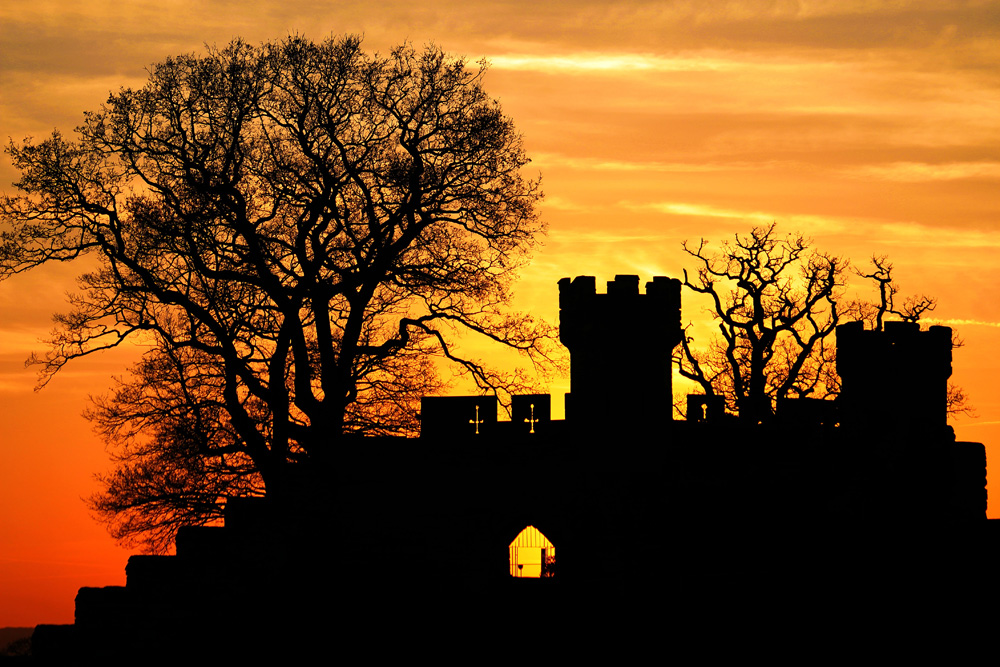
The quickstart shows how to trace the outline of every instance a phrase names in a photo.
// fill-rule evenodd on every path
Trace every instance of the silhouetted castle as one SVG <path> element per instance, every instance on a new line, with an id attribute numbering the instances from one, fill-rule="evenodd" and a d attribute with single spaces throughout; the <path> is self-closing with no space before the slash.
<path id="1" fill-rule="evenodd" d="M 355 638 L 406 628 L 419 635 L 445 625 L 497 629 L 499 620 L 537 605 L 563 621 L 601 612 L 607 599 L 626 605 L 648 597 L 695 609 L 765 598 L 828 614 L 830 602 L 877 591 L 897 604 L 945 604 L 956 591 L 997 589 L 985 562 L 995 551 L 986 511 L 986 452 L 980 443 L 957 442 L 946 420 L 946 391 L 951 369 L 951 329 L 895 322 L 873 332 L 856 322 L 837 327 L 838 368 L 843 390 L 837 401 L 783 400 L 770 424 L 747 424 L 725 414 L 718 399 L 689 396 L 686 420 L 672 419 L 671 352 L 682 338 L 680 282 L 656 276 L 640 294 L 638 276 L 617 276 L 600 295 L 592 276 L 559 281 L 561 340 L 570 351 L 572 370 L 565 420 L 553 420 L 549 395 L 513 396 L 510 421 L 498 419 L 497 400 L 489 396 L 424 398 L 421 439 L 363 438 L 337 455 L 332 496 L 321 481 L 303 481 L 301 498 L 279 506 L 267 500 L 230 500 L 225 527 L 191 527 L 178 533 L 176 556 L 134 556 L 128 561 L 128 586 L 80 590 L 75 627 L 40 626 L 35 636 L 39 654 L 113 656 L 167 640 L 178 656 L 209 648 L 227 654 L 236 646 L 284 632 L 325 638 L 334 625 Z M 332 598 L 359 611 L 347 620 L 319 616 Z M 206 642 L 205 626 L 230 643 Z"/>

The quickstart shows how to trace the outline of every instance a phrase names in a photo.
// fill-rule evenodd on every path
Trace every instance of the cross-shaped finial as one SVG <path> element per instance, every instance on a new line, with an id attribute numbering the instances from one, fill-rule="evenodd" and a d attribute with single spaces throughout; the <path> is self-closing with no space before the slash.
<path id="1" fill-rule="evenodd" d="M 535 431 L 535 424 L 541 420 L 534 418 L 534 406 L 533 402 L 530 406 L 530 417 L 523 419 L 524 423 L 529 423 L 530 427 L 529 433 L 534 435 Z"/>
<path id="2" fill-rule="evenodd" d="M 468 422 L 475 425 L 475 434 L 478 435 L 480 434 L 479 429 L 480 424 L 485 423 L 485 420 L 480 420 L 479 411 L 479 407 L 477 404 L 475 407 L 475 419 Z"/>

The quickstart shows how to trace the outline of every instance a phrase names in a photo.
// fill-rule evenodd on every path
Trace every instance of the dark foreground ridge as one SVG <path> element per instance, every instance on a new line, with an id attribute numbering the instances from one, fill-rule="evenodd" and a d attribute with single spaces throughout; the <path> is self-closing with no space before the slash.
<path id="1" fill-rule="evenodd" d="M 175 556 L 131 556 L 125 586 L 80 589 L 74 626 L 38 626 L 33 639 L 36 660 L 56 662 L 86 657 L 112 659 L 151 654 L 170 661 L 203 654 L 230 656 L 342 654 L 346 647 L 365 646 L 381 655 L 415 653 L 418 646 L 507 646 L 523 637 L 556 637 L 569 628 L 656 627 L 646 640 L 682 641 L 728 633 L 734 628 L 843 628 L 846 636 L 908 618 L 958 618 L 971 599 L 988 600 L 995 592 L 996 523 L 986 520 L 986 459 L 983 444 L 957 441 L 946 420 L 946 389 L 951 370 L 951 329 L 893 322 L 874 332 L 855 322 L 837 327 L 837 356 L 843 391 L 837 401 L 788 400 L 769 423 L 748 424 L 724 414 L 721 403 L 705 396 L 688 397 L 686 420 L 672 419 L 671 352 L 680 341 L 680 282 L 657 276 L 640 293 L 638 276 L 619 276 L 599 295 L 593 277 L 560 280 L 561 339 L 571 352 L 572 382 L 564 421 L 552 420 L 549 395 L 514 396 L 510 421 L 499 421 L 494 397 L 428 397 L 423 401 L 421 439 L 360 438 L 339 454 L 331 475 L 300 476 L 297 494 L 282 501 L 229 499 L 224 527 L 187 527 L 178 532 Z"/>

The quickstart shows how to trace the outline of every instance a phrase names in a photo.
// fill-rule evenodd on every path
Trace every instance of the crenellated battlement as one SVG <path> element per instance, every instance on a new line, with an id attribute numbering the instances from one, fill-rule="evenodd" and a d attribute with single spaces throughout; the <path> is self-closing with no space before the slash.
<path id="1" fill-rule="evenodd" d="M 645 284 L 645 294 L 639 293 L 639 277 L 635 275 L 617 275 L 614 280 L 608 281 L 606 294 L 599 294 L 596 290 L 596 278 L 592 276 L 578 276 L 574 279 L 564 278 L 559 281 L 559 299 L 561 323 L 564 328 L 569 323 L 571 339 L 580 326 L 622 332 L 626 325 L 634 321 L 656 326 L 664 334 L 680 328 L 681 284 L 679 280 L 658 275 Z M 618 315 L 626 317 L 628 321 L 610 320 L 605 315 Z M 626 332 L 633 334 L 652 333 L 641 331 Z M 562 332 L 563 343 L 569 346 Z"/>

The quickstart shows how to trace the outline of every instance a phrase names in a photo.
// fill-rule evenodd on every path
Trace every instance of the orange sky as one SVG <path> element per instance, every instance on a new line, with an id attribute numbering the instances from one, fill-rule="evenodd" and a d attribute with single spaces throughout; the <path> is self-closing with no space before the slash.
<path id="1" fill-rule="evenodd" d="M 717 241 L 769 221 L 814 238 L 816 247 L 852 258 L 859 266 L 873 253 L 890 255 L 903 292 L 937 296 L 936 322 L 956 325 L 967 346 L 956 353 L 954 379 L 970 393 L 979 417 L 955 422 L 958 438 L 986 442 L 989 455 L 1000 460 L 1000 360 L 1000 260 L 1000 1 L 898 0 L 653 1 L 495 2 L 368 2 L 163 0 L 152 2 L 7 0 L 0 7 L 0 137 L 44 137 L 57 127 L 67 133 L 114 88 L 143 85 L 146 66 L 169 56 L 227 42 L 237 35 L 253 43 L 297 33 L 316 39 L 332 34 L 363 33 L 367 49 L 384 51 L 403 40 L 435 41 L 451 53 L 492 61 L 484 84 L 515 120 L 544 183 L 548 238 L 524 273 L 516 306 L 556 320 L 556 280 L 587 273 L 604 281 L 619 273 L 679 276 L 685 264 L 679 242 L 702 237 Z M 126 555 L 89 516 L 80 499 L 94 491 L 92 475 L 109 467 L 105 451 L 79 414 L 129 362 L 123 351 L 75 363 L 39 393 L 32 392 L 36 373 L 22 364 L 43 338 L 81 266 L 52 267 L 0 283 L 0 626 L 72 622 L 75 590 L 84 585 L 123 584 Z M 684 317 L 705 341 L 703 306 L 686 294 Z M 7 193 L 17 176 L 5 155 L 0 161 L 0 187 Z M 1000 502 L 989 513 L 1000 518 Z"/>

